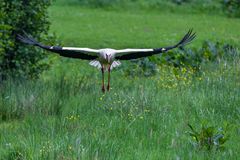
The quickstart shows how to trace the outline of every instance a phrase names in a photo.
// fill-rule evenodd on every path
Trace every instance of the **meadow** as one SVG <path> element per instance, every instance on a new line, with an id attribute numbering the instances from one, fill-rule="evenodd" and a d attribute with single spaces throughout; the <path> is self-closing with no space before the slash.
<path id="1" fill-rule="evenodd" d="M 101 76 L 100 71 L 92 67 L 85 61 L 65 59 L 54 55 L 50 57 L 53 64 L 50 70 L 44 72 L 38 80 L 26 81 L 22 80 L 9 80 L 0 86 L 0 109 L 1 113 L 0 122 L 0 160 L 25 159 L 60 159 L 64 160 L 77 159 L 165 159 L 238 159 L 239 155 L 240 128 L 239 124 L 240 116 L 240 58 L 238 54 L 233 57 L 220 59 L 216 62 L 207 62 L 202 65 L 200 72 L 190 68 L 174 68 L 173 66 L 159 65 L 157 75 L 150 77 L 132 77 L 126 76 L 121 68 L 113 70 L 111 90 L 104 95 L 101 91 Z M 189 47 L 199 47 L 206 40 L 225 42 L 233 44 L 239 47 L 240 38 L 240 19 L 228 18 L 221 15 L 211 15 L 203 13 L 174 12 L 168 11 L 132 9 L 128 10 L 120 10 L 93 8 L 83 6 L 67 4 L 59 1 L 49 8 L 50 19 L 52 23 L 51 32 L 57 35 L 60 43 L 66 46 L 73 46 L 99 48 L 153 48 L 173 44 L 181 38 L 189 28 L 193 28 L 197 33 L 197 38 Z M 200 149 L 192 145 L 193 138 L 188 135 L 189 128 L 188 123 L 199 130 L 201 125 L 212 126 L 219 128 L 229 125 L 227 132 L 229 139 L 225 145 L 225 150 L 212 150 Z M 132 62 L 123 62 L 127 66 Z"/>

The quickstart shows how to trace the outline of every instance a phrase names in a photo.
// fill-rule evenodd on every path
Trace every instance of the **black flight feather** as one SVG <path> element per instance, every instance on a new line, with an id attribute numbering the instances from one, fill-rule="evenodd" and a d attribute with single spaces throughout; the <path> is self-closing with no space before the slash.
<path id="1" fill-rule="evenodd" d="M 42 44 L 38 42 L 26 33 L 24 31 L 24 36 L 20 35 L 17 35 L 18 40 L 19 40 L 24 43 L 30 45 L 38 46 L 39 47 L 52 52 L 57 53 L 61 56 L 71 58 L 76 58 L 86 60 L 93 60 L 99 57 L 87 54 L 78 50 L 68 50 L 61 48 L 63 47 L 57 46 L 47 46 Z"/>

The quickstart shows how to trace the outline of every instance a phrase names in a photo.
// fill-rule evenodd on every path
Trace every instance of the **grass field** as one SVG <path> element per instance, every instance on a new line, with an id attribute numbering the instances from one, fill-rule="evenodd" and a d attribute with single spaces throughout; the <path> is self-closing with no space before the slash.
<path id="1" fill-rule="evenodd" d="M 101 94 L 101 82 L 100 72 L 85 62 L 73 60 L 59 59 L 53 56 L 54 62 L 53 67 L 44 73 L 38 81 L 7 81 L 5 85 L 1 85 L 0 108 L 2 114 L 0 124 L 0 159 L 61 159 L 65 160 L 78 159 L 153 159 L 236 159 L 240 156 L 240 128 L 239 124 L 240 116 L 240 59 L 237 55 L 231 59 L 222 59 L 215 63 L 207 63 L 202 66 L 200 75 L 189 69 L 178 69 L 179 77 L 174 75 L 175 69 L 169 66 L 158 66 L 159 71 L 156 76 L 147 78 L 134 78 L 126 77 L 120 70 L 114 70 L 112 76 L 112 87 L 110 93 Z M 238 45 L 240 41 L 240 19 L 230 19 L 216 15 L 177 13 L 137 10 L 118 11 L 97 9 L 91 9 L 84 7 L 68 5 L 64 7 L 58 4 L 51 7 L 49 11 L 52 23 L 51 32 L 54 32 L 65 46 L 75 46 L 99 48 L 110 47 L 114 48 L 157 47 L 174 43 L 190 28 L 194 28 L 198 36 L 191 46 L 199 47 L 205 39 L 216 41 L 221 41 Z M 218 128 L 224 126 L 224 123 L 229 123 L 231 127 L 228 131 L 230 138 L 226 143 L 224 151 L 209 151 L 196 149 L 190 144 L 191 137 L 185 132 L 189 131 L 188 122 L 199 129 L 202 123 Z M 128 61 L 122 64 L 127 65 Z"/>

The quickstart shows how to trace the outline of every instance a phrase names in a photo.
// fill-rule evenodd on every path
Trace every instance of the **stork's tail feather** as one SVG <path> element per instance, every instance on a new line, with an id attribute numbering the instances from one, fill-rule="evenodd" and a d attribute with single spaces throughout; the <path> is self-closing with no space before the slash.
<path id="1" fill-rule="evenodd" d="M 121 62 L 119 61 L 113 61 L 113 62 L 110 69 L 112 70 L 112 69 L 120 66 L 121 64 Z"/>
<path id="2" fill-rule="evenodd" d="M 101 65 L 99 61 L 95 60 L 94 60 L 89 63 L 90 65 L 95 67 L 99 69 L 101 69 Z"/>
<path id="3" fill-rule="evenodd" d="M 28 33 L 24 32 L 24 36 L 18 34 L 17 36 L 18 40 L 20 40 L 22 42 L 30 45 L 41 46 L 40 43 L 39 43 L 34 39 L 28 35 L 26 34 Z"/>
<path id="4" fill-rule="evenodd" d="M 95 67 L 99 69 L 103 68 L 102 67 L 102 66 L 100 62 L 96 60 L 94 60 L 89 63 L 90 65 Z M 121 64 L 121 62 L 119 61 L 113 61 L 112 65 L 111 63 L 111 68 L 109 69 L 113 70 L 112 69 L 120 66 Z M 107 67 L 104 69 L 107 70 Z"/>

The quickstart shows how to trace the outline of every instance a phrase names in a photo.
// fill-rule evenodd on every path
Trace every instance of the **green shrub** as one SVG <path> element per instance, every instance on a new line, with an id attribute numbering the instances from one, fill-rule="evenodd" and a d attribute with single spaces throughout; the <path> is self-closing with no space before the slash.
<path id="1" fill-rule="evenodd" d="M 213 126 L 208 126 L 202 123 L 201 130 L 198 131 L 193 128 L 189 123 L 188 125 L 191 130 L 191 131 L 188 132 L 189 134 L 193 139 L 192 143 L 194 147 L 198 148 L 199 149 L 204 149 L 211 150 L 215 149 L 217 150 L 221 150 L 225 149 L 224 145 L 227 140 L 229 140 L 229 135 L 227 134 L 229 127 L 227 123 L 224 127 L 218 128 L 217 128 Z"/>
<path id="2" fill-rule="evenodd" d="M 200 70 L 202 63 L 211 62 L 215 62 L 215 63 L 219 62 L 222 58 L 228 59 L 232 59 L 235 57 L 240 55 L 240 54 L 236 47 L 233 46 L 229 44 L 226 44 L 218 42 L 205 41 L 202 45 L 200 49 L 195 48 L 189 49 L 176 49 L 163 54 L 153 56 L 148 58 L 144 58 L 131 61 L 134 63 L 130 63 L 123 68 L 123 71 L 125 75 L 134 77 L 135 76 L 152 76 L 156 74 L 157 72 L 157 65 L 166 65 L 173 66 L 179 68 L 189 68 L 193 69 L 197 71 L 201 71 Z"/>
<path id="3" fill-rule="evenodd" d="M 110 7 L 125 3 L 127 1 L 123 0 L 79 0 L 80 4 L 88 6 L 96 7 L 99 8 L 97 7 L 101 8 Z"/>
<path id="4" fill-rule="evenodd" d="M 78 4 L 90 7 L 101 8 L 108 8 L 120 9 L 125 8 L 134 9 L 143 9 L 164 11 L 178 12 L 197 13 L 195 12 L 206 13 L 218 13 L 216 14 L 222 13 L 221 3 L 219 3 L 223 0 L 70 0 L 66 1 L 62 0 L 58 0 L 57 4 L 66 5 L 78 5 Z"/>
<path id="5" fill-rule="evenodd" d="M 182 5 L 184 3 L 188 3 L 192 1 L 190 0 L 172 0 L 172 2 L 178 4 L 178 5 Z"/>
<path id="6" fill-rule="evenodd" d="M 240 0 L 223 0 L 222 3 L 224 11 L 230 16 L 233 17 L 240 17 Z"/>
<path id="7" fill-rule="evenodd" d="M 25 46 L 17 40 L 17 34 L 22 34 L 23 31 L 25 31 L 33 36 L 38 39 L 46 41 L 50 39 L 46 35 L 49 29 L 49 23 L 47 15 L 47 9 L 50 4 L 50 0 L 36 0 L 32 1 L 28 0 L 0 0 L 0 57 L 0 79 L 4 79 L 8 76 L 27 78 L 35 78 L 44 70 L 49 67 L 49 63 L 46 56 L 42 50 L 32 47 L 30 48 Z"/>
<path id="8" fill-rule="evenodd" d="M 145 58 L 138 60 L 139 59 L 135 60 L 131 60 L 131 62 L 124 66 L 123 70 L 124 74 L 131 77 L 146 76 L 146 77 L 153 76 L 157 73 L 157 67 L 156 63 L 155 63 L 148 58 Z"/>

